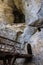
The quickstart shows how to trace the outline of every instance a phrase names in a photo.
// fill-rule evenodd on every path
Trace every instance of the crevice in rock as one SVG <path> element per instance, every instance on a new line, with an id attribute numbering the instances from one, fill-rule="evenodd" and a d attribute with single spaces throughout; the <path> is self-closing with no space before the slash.
<path id="1" fill-rule="evenodd" d="M 4 0 L 1 1 L 3 2 Z"/>
<path id="2" fill-rule="evenodd" d="M 14 22 L 15 23 L 25 23 L 25 16 L 22 11 L 23 10 L 21 10 L 16 7 L 16 5 L 14 5 L 13 11 L 14 19 L 15 17 Z"/>
<path id="3" fill-rule="evenodd" d="M 21 8 L 23 7 L 20 8 L 18 7 L 17 6 L 14 1 L 15 0 L 9 0 L 8 3 L 9 1 L 8 5 L 12 8 L 13 12 L 12 13 L 14 16 L 14 22 L 12 23 L 25 23 L 25 14 L 23 13 Z M 20 6 L 19 3 L 18 6 Z M 19 1 L 18 0 L 18 2 L 19 2 Z M 22 1 L 21 0 L 21 2 L 22 2 Z M 10 4 L 9 5 L 9 3 L 10 3 Z"/>

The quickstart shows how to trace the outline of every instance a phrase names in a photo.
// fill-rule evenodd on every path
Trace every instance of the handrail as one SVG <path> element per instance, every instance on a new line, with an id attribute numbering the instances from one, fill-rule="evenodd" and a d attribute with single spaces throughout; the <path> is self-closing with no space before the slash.
<path id="1" fill-rule="evenodd" d="M 1 44 L 10 46 L 14 47 L 14 45 L 4 43 L 0 43 Z"/>
<path id="2" fill-rule="evenodd" d="M 2 36 L 0 36 L 0 38 L 2 38 L 8 40 L 12 42 L 15 42 L 21 44 L 20 42 L 13 40 L 10 39 Z"/>

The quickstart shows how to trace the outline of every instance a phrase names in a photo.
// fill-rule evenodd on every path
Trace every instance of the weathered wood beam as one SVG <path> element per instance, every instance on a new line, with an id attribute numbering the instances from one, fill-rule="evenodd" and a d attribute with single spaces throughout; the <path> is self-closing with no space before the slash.
<path id="1" fill-rule="evenodd" d="M 15 60 L 18 58 L 24 58 L 30 60 L 32 60 L 32 55 L 30 54 L 17 54 L 13 55 L 15 56 L 13 60 L 12 65 L 14 65 Z"/>
<path id="2" fill-rule="evenodd" d="M 29 58 L 33 56 L 31 54 L 19 54 L 19 55 L 17 55 L 17 58 Z M 16 56 L 16 55 L 15 56 Z"/>

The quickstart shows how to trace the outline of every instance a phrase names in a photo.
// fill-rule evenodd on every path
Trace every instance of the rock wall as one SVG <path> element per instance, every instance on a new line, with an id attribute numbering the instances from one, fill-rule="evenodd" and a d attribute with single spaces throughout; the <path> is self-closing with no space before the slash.
<path id="1" fill-rule="evenodd" d="M 16 62 L 19 65 L 21 64 L 21 65 L 42 65 L 43 64 L 43 29 L 42 28 L 40 32 L 37 30 L 37 27 L 35 28 L 35 27 L 32 27 L 31 26 L 29 27 L 29 24 L 31 24 L 33 23 L 36 22 L 36 24 L 35 25 L 38 26 L 39 25 L 39 21 L 40 21 L 40 26 L 43 25 L 43 20 L 42 21 L 40 21 L 41 18 L 43 18 L 43 16 L 42 16 L 43 15 L 43 12 L 42 12 L 43 11 L 43 4 L 42 5 L 43 1 L 42 0 L 29 0 L 27 1 L 28 0 L 24 1 L 25 2 L 25 6 L 26 8 L 25 8 L 26 10 L 25 10 L 25 15 L 26 15 L 26 24 L 27 24 L 26 28 L 24 29 L 24 33 L 19 36 L 18 41 L 22 42 L 21 48 L 22 50 L 21 50 L 21 53 L 24 53 L 24 51 L 25 51 L 26 54 L 26 51 L 25 50 L 23 50 L 24 49 L 26 44 L 24 44 L 25 41 L 28 42 L 29 44 L 31 44 L 31 47 L 32 47 L 33 59 L 31 63 L 24 63 L 24 59 L 22 59 L 21 60 L 19 59 L 19 61 L 18 60 Z M 36 5 L 36 2 L 37 2 L 37 5 Z M 41 23 L 42 22 L 42 24 Z M 42 14 L 41 13 L 42 13 Z M 37 24 L 38 23 L 38 24 Z"/>
<path id="2" fill-rule="evenodd" d="M 0 22 L 3 22 L 8 23 L 13 22 L 14 18 L 13 19 L 12 9 L 8 4 L 8 0 L 4 0 L 4 1 L 1 0 L 0 5 L 0 19 L 1 21 Z"/>
<path id="3" fill-rule="evenodd" d="M 25 12 L 26 17 L 24 18 L 26 18 L 26 22 L 29 24 L 33 22 L 38 19 L 38 11 L 40 10 L 41 6 L 40 0 L 30 0 L 29 2 L 29 0 L 25 2 L 25 7 L 26 5 Z M 36 6 L 36 4 L 37 4 L 37 5 Z"/>
<path id="4" fill-rule="evenodd" d="M 13 25 L 11 26 L 11 25 L 4 25 L 2 24 L 0 25 L 0 35 L 2 35 L 12 39 L 21 42 L 20 46 L 17 44 L 16 48 L 18 46 L 17 50 L 18 49 L 17 52 L 19 52 L 19 53 L 27 53 L 26 46 L 28 43 L 31 44 L 31 47 L 32 47 L 33 59 L 31 63 L 24 63 L 25 59 L 19 59 L 19 60 L 16 60 L 15 65 L 43 65 L 43 29 L 39 32 L 37 31 L 37 27 L 32 27 L 28 25 L 33 23 L 36 22 L 36 20 L 38 20 L 38 19 L 43 18 L 42 14 L 43 15 L 43 1 L 42 0 L 24 0 L 22 1 L 24 3 L 24 9 L 25 9 L 25 12 L 24 13 L 25 13 L 25 21 L 26 21 L 26 24 L 24 24 L 20 26 L 20 24 L 19 25 L 16 24 L 16 25 Z M 12 7 L 14 4 L 8 4 L 8 0 L 4 0 L 4 3 L 2 1 L 0 1 L 1 4 L 0 4 L 0 13 L 2 15 L 2 17 L 0 17 L 0 20 L 1 20 L 1 24 L 2 22 L 6 22 L 7 21 L 8 23 L 10 22 L 8 22 L 9 21 L 11 20 L 11 22 L 13 22 L 13 19 L 11 18 L 11 19 L 9 18 L 10 17 L 9 15 L 14 16 L 12 15 Z M 22 2 L 21 1 L 18 1 L 18 0 L 16 1 L 16 0 L 14 0 L 14 1 L 18 9 L 20 9 L 21 8 L 21 5 L 20 6 L 17 5 Z M 27 42 L 27 44 L 23 42 Z M 5 6 L 4 9 L 3 6 Z M 9 2 L 11 1 L 9 0 Z M 5 4 L 7 5 L 5 6 Z M 8 11 L 6 12 L 6 10 Z M 8 17 L 8 19 L 6 19 Z M 38 23 L 39 21 L 37 21 Z M 2 6 L 1 5 L 2 4 Z M 36 5 L 36 4 L 38 4 Z M 5 12 L 3 13 L 3 12 Z M 41 23 L 41 21 L 40 22 Z M 4 41 L 4 42 L 6 42 Z M 6 9 L 7 8 L 7 9 Z M 10 9 L 10 10 L 9 10 Z M 2 13 L 1 13 L 2 12 Z M 5 13 L 5 14 L 4 14 Z M 9 19 L 10 19 L 10 20 Z M 12 20 L 11 19 L 12 19 Z M 42 21 L 43 22 L 43 21 Z M 43 23 L 42 23 L 43 24 Z M 36 24 L 37 25 L 37 24 Z M 40 25 L 41 26 L 41 25 Z"/>
<path id="5" fill-rule="evenodd" d="M 23 1 L 17 0 L 18 1 L 14 0 L 0 0 L 0 23 L 2 21 L 6 23 L 13 24 L 15 22 L 15 18 L 18 19 L 16 18 L 20 19 L 20 17 L 25 19 L 24 15 L 23 17 L 24 13 L 24 10 L 22 2 Z M 15 12 L 14 14 L 13 11 L 13 10 L 17 12 Z M 16 15 L 15 17 L 15 13 L 17 14 Z M 17 8 L 17 11 L 16 11 L 16 10 Z M 19 16 L 18 14 L 19 12 Z M 20 20 L 19 22 L 21 22 Z M 16 7 L 15 8 L 15 6 L 16 6 Z M 23 20 L 22 19 L 22 21 L 23 21 Z"/>

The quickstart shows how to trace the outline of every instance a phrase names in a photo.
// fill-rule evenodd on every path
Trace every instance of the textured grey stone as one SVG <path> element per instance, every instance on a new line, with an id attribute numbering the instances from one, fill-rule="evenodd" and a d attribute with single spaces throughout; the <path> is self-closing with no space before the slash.
<path id="1" fill-rule="evenodd" d="M 31 37 L 37 30 L 38 29 L 33 27 L 27 26 L 24 30 L 23 34 L 22 34 L 18 37 L 18 41 L 22 43 L 21 46 L 21 53 L 27 53 L 26 49 L 26 45 L 27 45 Z M 25 44 L 25 42 L 26 42 L 26 43 Z"/>

